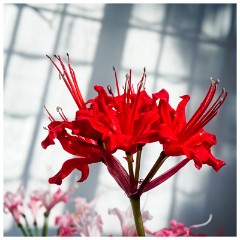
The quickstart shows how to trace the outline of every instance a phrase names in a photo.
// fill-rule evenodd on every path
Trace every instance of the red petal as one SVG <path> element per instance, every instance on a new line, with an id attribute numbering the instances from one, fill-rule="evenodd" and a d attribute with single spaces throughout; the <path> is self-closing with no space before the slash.
<path id="1" fill-rule="evenodd" d="M 44 139 L 41 143 L 41 145 L 45 150 L 48 146 L 53 145 L 55 144 L 54 139 L 57 137 L 55 135 L 57 134 L 53 133 L 55 134 L 49 133 L 45 140 Z"/>
<path id="2" fill-rule="evenodd" d="M 158 99 L 162 99 L 167 102 L 169 102 L 169 93 L 164 89 L 160 90 L 159 92 L 152 94 L 153 98 L 157 100 Z"/>
<path id="3" fill-rule="evenodd" d="M 206 164 L 213 167 L 215 171 L 218 171 L 223 166 L 227 164 L 223 161 L 215 158 L 212 154 L 210 148 L 206 147 L 203 144 L 202 146 L 196 147 L 192 149 L 191 150 L 192 159 L 194 160 L 195 166 L 198 170 L 199 169 L 202 167 L 202 164 Z"/>
<path id="4" fill-rule="evenodd" d="M 175 133 L 173 131 L 168 125 L 164 124 L 160 124 L 159 127 L 159 140 L 161 144 L 163 144 L 174 141 L 178 141 L 177 140 Z"/>
<path id="5" fill-rule="evenodd" d="M 181 96 L 182 100 L 178 105 L 176 110 L 174 114 L 174 119 L 172 124 L 172 128 L 173 128 L 175 133 L 178 134 L 183 128 L 186 124 L 186 106 L 190 98 L 188 95 Z"/>
<path id="6" fill-rule="evenodd" d="M 75 159 L 70 159 L 64 162 L 61 169 L 60 170 L 56 175 L 50 178 L 49 179 L 49 183 L 53 183 L 59 185 L 63 184 L 62 183 L 62 180 L 68 176 L 74 169 L 76 169 L 82 172 L 82 175 L 78 182 L 82 182 L 86 180 L 89 174 L 89 169 L 88 164 L 93 162 L 88 159 L 84 158 L 73 158 Z"/>

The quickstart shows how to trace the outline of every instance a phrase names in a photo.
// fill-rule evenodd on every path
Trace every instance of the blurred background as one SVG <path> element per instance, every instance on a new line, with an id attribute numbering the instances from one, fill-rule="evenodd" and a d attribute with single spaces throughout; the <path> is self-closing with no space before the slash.
<path id="1" fill-rule="evenodd" d="M 192 97 L 188 107 L 188 118 L 192 115 L 203 98 L 209 86 L 209 77 L 220 78 L 219 93 L 224 86 L 229 92 L 229 96 L 217 116 L 205 129 L 217 135 L 218 143 L 213 149 L 214 155 L 228 164 L 217 173 L 209 167 L 205 166 L 199 171 L 194 166 L 192 161 L 177 174 L 166 182 L 149 192 L 143 195 L 142 202 L 144 209 L 149 211 L 154 218 L 145 225 L 153 231 L 168 226 L 169 220 L 173 218 L 182 222 L 187 226 L 204 222 L 213 214 L 212 222 L 198 231 L 211 235 L 236 236 L 236 4 L 4 4 L 3 10 L 4 14 L 4 83 L 3 87 L 4 101 L 4 156 L 3 170 L 4 176 L 3 191 L 16 191 L 20 183 L 24 184 L 27 193 L 34 189 L 48 189 L 48 178 L 57 172 L 64 161 L 72 157 L 63 151 L 58 143 L 45 150 L 41 148 L 41 142 L 47 135 L 47 131 L 42 128 L 50 123 L 42 106 L 46 105 L 49 111 L 57 118 L 56 106 L 61 106 L 70 120 L 74 118 L 77 107 L 55 69 L 45 55 L 59 54 L 66 61 L 66 52 L 70 54 L 72 65 L 75 70 L 80 88 L 85 99 L 96 96 L 92 86 L 96 84 L 106 86 L 110 84 L 114 88 L 113 65 L 117 70 L 121 86 L 125 80 L 125 74 L 132 68 L 134 82 L 138 82 L 145 66 L 147 71 L 147 90 L 149 94 L 164 88 L 169 91 L 171 104 L 175 107 L 180 100 L 179 95 L 188 94 Z M 89 179 L 80 185 L 74 195 L 85 197 L 89 201 L 97 197 L 96 210 L 101 214 L 104 224 L 104 234 L 120 234 L 120 225 L 116 217 L 108 215 L 108 208 L 117 207 L 124 211 L 129 205 L 128 199 L 109 175 L 104 165 L 92 164 Z M 156 143 L 144 149 L 141 173 L 144 178 L 161 150 L 160 145 Z M 21 233 L 9 214 L 4 216 L 4 236 L 16 236 Z M 76 171 L 61 184 L 61 190 L 66 190 L 75 183 L 80 174 Z M 50 215 L 50 227 L 55 235 L 54 215 L 66 211 L 63 204 L 59 204 Z M 161 171 L 167 169 L 181 159 L 170 158 Z M 51 190 L 55 190 L 56 186 L 50 185 Z M 72 205 L 67 208 L 71 211 Z"/>

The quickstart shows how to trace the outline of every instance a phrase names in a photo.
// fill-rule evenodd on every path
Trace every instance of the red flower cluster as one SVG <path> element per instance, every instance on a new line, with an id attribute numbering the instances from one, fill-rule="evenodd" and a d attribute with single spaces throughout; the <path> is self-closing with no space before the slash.
<path id="1" fill-rule="evenodd" d="M 49 57 L 61 76 L 78 107 L 74 121 L 69 121 L 64 114 L 61 108 L 57 109 L 62 119 L 61 121 L 56 121 L 46 108 L 51 122 L 48 127 L 49 133 L 47 137 L 42 143 L 43 148 L 47 148 L 50 145 L 54 144 L 54 140 L 58 139 L 64 150 L 78 157 L 66 161 L 59 172 L 48 181 L 51 183 L 61 184 L 63 179 L 69 175 L 75 169 L 81 171 L 82 175 L 79 181 L 84 181 L 88 177 L 89 171 L 88 164 L 103 162 L 107 167 L 109 172 L 128 196 L 135 194 L 140 194 L 158 185 L 167 179 L 188 163 L 192 159 L 199 170 L 203 164 L 207 164 L 213 167 L 217 171 L 226 163 L 214 157 L 211 152 L 211 147 L 216 144 L 216 139 L 215 135 L 205 132 L 203 128 L 217 113 L 222 104 L 227 97 L 227 93 L 224 89 L 218 98 L 214 102 L 213 100 L 217 87 L 218 81 L 211 80 L 211 85 L 202 103 L 190 120 L 186 122 L 186 106 L 190 98 L 187 94 L 183 96 L 175 111 L 169 104 L 169 95 L 166 90 L 162 90 L 149 96 L 145 90 L 146 75 L 144 70 L 143 76 L 135 89 L 132 83 L 132 75 L 131 70 L 126 79 L 122 94 L 120 91 L 116 72 L 113 67 L 115 77 L 117 93 L 115 97 L 110 86 L 106 90 L 101 86 L 94 87 L 97 93 L 96 98 L 84 101 L 80 90 L 78 86 L 75 74 L 70 64 L 69 54 L 68 57 L 68 70 L 59 56 L 55 56 L 60 63 L 60 67 Z M 163 145 L 163 150 L 157 162 L 139 187 L 139 175 L 141 151 L 144 145 L 153 142 L 158 142 Z M 153 180 L 151 179 L 168 156 L 179 156 L 184 154 L 187 158 L 165 173 Z M 121 150 L 125 151 L 129 169 L 129 174 L 124 168 L 118 159 L 111 155 L 117 150 Z M 135 175 L 133 169 L 133 163 L 134 161 L 133 154 L 137 153 Z"/>

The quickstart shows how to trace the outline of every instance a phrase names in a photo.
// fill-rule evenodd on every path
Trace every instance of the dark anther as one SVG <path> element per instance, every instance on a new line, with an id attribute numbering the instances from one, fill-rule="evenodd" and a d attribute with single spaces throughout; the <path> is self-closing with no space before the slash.
<path id="1" fill-rule="evenodd" d="M 113 95 L 112 89 L 110 85 L 107 86 L 107 87 L 109 94 Z"/>

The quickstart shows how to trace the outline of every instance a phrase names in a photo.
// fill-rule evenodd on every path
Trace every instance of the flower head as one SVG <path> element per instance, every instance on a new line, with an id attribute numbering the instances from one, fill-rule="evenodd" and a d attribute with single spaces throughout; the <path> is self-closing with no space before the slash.
<path id="1" fill-rule="evenodd" d="M 213 103 L 213 99 L 216 92 L 218 81 L 211 80 L 211 85 L 204 99 L 199 107 L 189 121 L 186 121 L 186 116 L 185 109 L 187 104 L 190 99 L 188 95 L 181 96 L 182 100 L 177 107 L 175 111 L 168 102 L 169 98 L 168 92 L 166 90 L 162 90 L 157 94 L 155 96 L 160 99 L 159 106 L 160 126 L 159 124 L 159 140 L 163 147 L 165 153 L 169 156 L 173 156 L 186 155 L 190 159 L 194 160 L 196 168 L 200 169 L 204 163 L 213 167 L 217 171 L 223 166 L 225 165 L 225 162 L 214 157 L 211 152 L 211 147 L 217 143 L 215 135 L 206 132 L 203 128 L 208 123 L 217 115 L 219 109 L 227 97 L 227 93 L 224 88 L 217 99 Z"/>
<path id="2" fill-rule="evenodd" d="M 29 207 L 32 213 L 33 219 L 35 224 L 37 221 L 37 216 L 38 212 L 43 205 L 41 201 L 39 196 L 33 195 L 31 196 L 30 197 L 30 202 L 28 203 L 28 207 Z"/>
<path id="3" fill-rule="evenodd" d="M 17 224 L 20 224 L 20 217 L 23 216 L 23 208 L 22 210 L 23 205 L 24 191 L 23 185 L 20 185 L 16 193 L 8 192 L 4 195 L 4 211 L 6 214 L 8 210 L 12 215 L 14 219 Z"/>
<path id="4" fill-rule="evenodd" d="M 102 224 L 103 226 L 103 223 L 100 215 L 96 212 L 92 212 L 85 214 L 83 218 L 80 219 L 80 221 L 76 222 L 76 229 L 80 236 L 85 237 L 100 237 L 103 231 Z"/>
<path id="5" fill-rule="evenodd" d="M 207 236 L 204 234 L 195 234 L 192 232 L 191 231 L 192 228 L 198 228 L 204 226 L 205 226 L 211 221 L 212 217 L 211 213 L 209 217 L 209 218 L 205 223 L 193 225 L 189 227 L 184 226 L 184 224 L 173 219 L 170 222 L 170 227 L 168 228 L 164 228 L 158 231 L 154 232 L 152 232 L 148 230 L 147 231 L 148 234 L 159 237 L 168 237 L 187 236 Z"/>
<path id="6" fill-rule="evenodd" d="M 69 237 L 73 236 L 73 233 L 77 231 L 76 228 L 72 227 L 65 226 L 61 226 L 59 229 L 58 235 L 57 236 L 65 237 Z"/>
<path id="7" fill-rule="evenodd" d="M 102 220 L 99 214 L 93 210 L 93 207 L 95 203 L 95 200 L 90 201 L 92 202 L 87 202 L 85 198 L 80 197 L 76 197 L 74 198 L 75 206 L 75 211 L 71 214 L 67 213 L 56 217 L 55 220 L 55 224 L 59 226 L 59 234 L 63 236 L 63 235 L 67 236 L 72 236 L 73 234 L 74 233 L 84 237 L 84 236 L 88 236 L 95 237 L 101 236 L 103 230 L 102 227 Z"/>
<path id="8" fill-rule="evenodd" d="M 55 225 L 59 226 L 60 227 L 74 226 L 74 219 L 72 215 L 70 214 L 62 214 L 64 215 L 60 215 L 55 218 Z"/>
<path id="9" fill-rule="evenodd" d="M 70 189 L 69 191 L 64 192 L 59 188 L 56 192 L 52 194 L 50 191 L 51 190 L 39 190 L 33 191 L 32 196 L 33 197 L 36 199 L 39 199 L 44 207 L 45 207 L 47 212 L 50 212 L 53 207 L 60 202 L 68 203 L 68 196 L 72 191 L 74 189 Z"/>
<path id="10" fill-rule="evenodd" d="M 155 127 L 158 121 L 158 118 L 156 101 L 149 96 L 145 90 L 146 75 L 145 70 L 140 81 L 137 86 L 136 91 L 134 88 L 132 82 L 132 75 L 131 70 L 126 80 L 123 93 L 120 93 L 117 75 L 114 67 L 114 71 L 116 82 L 117 95 L 115 96 L 110 86 L 107 87 L 107 91 L 101 86 L 96 86 L 93 88 L 97 91 L 98 96 L 88 101 L 90 105 L 89 109 L 80 109 L 76 115 L 76 119 L 73 123 L 74 131 L 97 141 L 100 139 L 104 143 L 107 150 L 112 153 L 119 149 L 131 154 L 136 152 L 140 148 L 147 143 L 157 141 L 158 131 Z"/>

